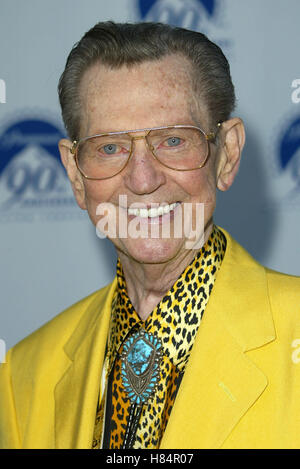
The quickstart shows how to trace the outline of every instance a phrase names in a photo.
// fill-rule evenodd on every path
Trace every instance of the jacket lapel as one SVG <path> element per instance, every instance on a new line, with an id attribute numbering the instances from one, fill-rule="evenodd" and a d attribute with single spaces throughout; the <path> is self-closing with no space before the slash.
<path id="1" fill-rule="evenodd" d="M 69 361 L 69 365 L 61 379 L 57 384 L 55 390 L 55 447 L 60 449 L 79 448 L 91 448 L 100 383 L 102 368 L 110 317 L 112 296 L 116 286 L 115 280 L 111 286 L 95 298 L 83 314 L 82 318 L 71 337 L 66 344 L 64 349 Z"/>
<path id="2" fill-rule="evenodd" d="M 160 448 L 219 448 L 242 417 L 260 396 L 267 386 L 268 381 L 262 370 L 258 369 L 245 352 L 265 345 L 275 339 L 275 332 L 267 292 L 266 270 L 261 266 L 229 236 L 226 231 L 222 229 L 227 239 L 226 253 L 216 280 L 194 344 L 192 351 Z"/>

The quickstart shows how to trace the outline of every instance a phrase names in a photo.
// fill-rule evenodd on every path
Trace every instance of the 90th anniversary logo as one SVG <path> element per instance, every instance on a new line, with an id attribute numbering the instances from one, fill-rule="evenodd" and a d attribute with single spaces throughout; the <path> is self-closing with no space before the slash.
<path id="1" fill-rule="evenodd" d="M 75 203 L 71 188 L 64 169 L 60 161 L 58 146 L 58 140 L 64 136 L 58 124 L 52 122 L 48 119 L 30 116 L 14 120 L 3 129 L 0 134 L 0 222 L 16 221 L 61 220 L 80 215 Z"/>
<path id="2" fill-rule="evenodd" d="M 211 20 L 216 12 L 218 0 L 138 0 L 138 7 L 140 12 L 141 18 L 147 21 L 157 21 L 179 26 L 188 28 L 189 29 L 198 30 L 201 25 L 207 20 Z"/>
<path id="3" fill-rule="evenodd" d="M 281 204 L 284 204 L 286 207 L 300 204 L 300 114 L 298 114 L 289 121 L 284 128 L 279 138 L 277 156 L 278 154 L 278 172 L 279 179 L 283 177 L 285 181 L 284 188 L 285 188 L 284 192 L 279 191 Z"/>
<path id="4" fill-rule="evenodd" d="M 136 8 L 139 19 L 143 21 L 147 21 L 160 22 L 193 30 L 202 32 L 215 42 L 229 55 L 232 43 L 226 37 L 228 31 L 224 22 L 224 13 L 225 3 L 219 0 L 136 0 Z"/>

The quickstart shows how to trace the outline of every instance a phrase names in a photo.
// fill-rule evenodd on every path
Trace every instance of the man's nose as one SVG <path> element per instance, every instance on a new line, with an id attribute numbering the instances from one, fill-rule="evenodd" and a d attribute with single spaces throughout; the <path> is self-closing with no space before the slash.
<path id="1" fill-rule="evenodd" d="M 158 189 L 165 181 L 165 176 L 163 167 L 155 157 L 151 151 L 145 136 L 137 136 L 132 139 L 132 151 L 130 159 L 125 170 L 124 181 L 128 188 L 133 192 L 137 194 L 144 194 L 151 193 Z"/>

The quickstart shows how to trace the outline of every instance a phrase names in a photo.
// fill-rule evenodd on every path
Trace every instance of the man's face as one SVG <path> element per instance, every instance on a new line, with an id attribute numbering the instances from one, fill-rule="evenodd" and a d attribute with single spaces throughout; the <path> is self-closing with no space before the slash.
<path id="1" fill-rule="evenodd" d="M 80 207 L 87 210 L 92 221 L 96 225 L 100 218 L 96 213 L 99 204 L 108 203 L 114 206 L 116 214 L 116 227 L 117 237 L 111 240 L 119 250 L 139 262 L 146 263 L 162 263 L 178 258 L 178 261 L 187 254 L 186 243 L 188 234 L 182 229 L 181 237 L 164 238 L 161 230 L 159 237 L 151 237 L 150 227 L 155 220 L 148 218 L 141 220 L 144 234 L 147 230 L 150 236 L 136 239 L 130 236 L 123 238 L 119 237 L 119 218 L 126 219 L 127 223 L 136 222 L 135 215 L 129 214 L 126 208 L 120 205 L 120 196 L 127 196 L 127 208 L 132 204 L 139 206 L 177 204 L 191 204 L 193 218 L 196 218 L 196 204 L 204 204 L 204 225 L 210 233 L 216 197 L 217 151 L 216 145 L 210 143 L 210 155 L 203 168 L 190 171 L 176 171 L 165 167 L 157 161 L 149 150 L 144 139 L 135 141 L 134 151 L 128 164 L 123 171 L 110 179 L 94 181 L 86 179 L 78 173 L 76 177 L 82 187 L 81 191 L 74 190 Z M 129 68 L 124 67 L 112 70 L 102 65 L 97 65 L 87 71 L 83 78 L 80 89 L 82 106 L 81 137 L 90 136 L 104 132 L 130 130 L 180 124 L 197 125 L 207 132 L 215 129 L 208 129 L 208 117 L 200 104 L 197 110 L 197 123 L 195 119 L 195 100 L 193 96 L 189 73 L 190 67 L 187 61 L 177 56 L 169 56 L 158 61 L 145 63 Z M 173 225 L 178 221 L 179 211 L 177 206 L 177 210 L 171 211 L 165 222 L 170 224 L 170 232 L 173 233 Z M 161 217 L 155 221 L 160 224 L 160 231 L 165 220 Z"/>

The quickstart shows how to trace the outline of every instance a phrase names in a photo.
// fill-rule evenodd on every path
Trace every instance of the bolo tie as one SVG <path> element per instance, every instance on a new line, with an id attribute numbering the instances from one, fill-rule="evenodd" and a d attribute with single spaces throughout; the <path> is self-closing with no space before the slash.
<path id="1" fill-rule="evenodd" d="M 160 364 L 163 353 L 163 349 L 161 341 L 156 335 L 146 332 L 143 328 L 133 334 L 124 342 L 121 357 L 121 374 L 122 384 L 130 403 L 128 421 L 123 442 L 122 449 L 128 449 L 132 448 L 135 440 L 139 422 L 144 405 L 150 401 L 154 394 L 158 384 L 160 376 Z"/>

